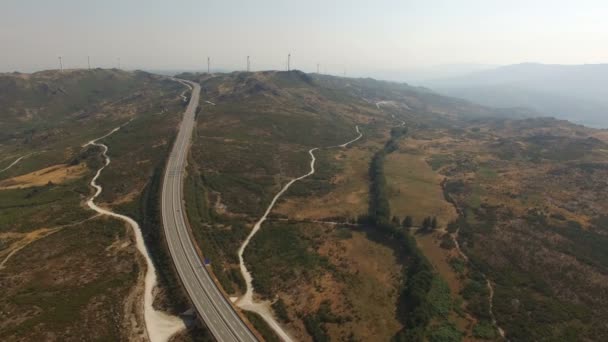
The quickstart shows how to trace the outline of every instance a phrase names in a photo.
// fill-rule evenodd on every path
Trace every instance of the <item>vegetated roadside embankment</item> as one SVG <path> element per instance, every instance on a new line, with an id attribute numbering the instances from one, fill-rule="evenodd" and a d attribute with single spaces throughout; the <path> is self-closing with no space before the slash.
<path id="1" fill-rule="evenodd" d="M 104 161 L 103 165 L 98 170 L 90 184 L 96 190 L 94 195 L 87 201 L 87 205 L 93 210 L 103 215 L 111 216 L 119 219 L 129 224 L 133 230 L 136 240 L 136 246 L 145 259 L 147 269 L 145 274 L 144 293 L 144 320 L 146 325 L 147 337 L 152 341 L 166 341 L 177 332 L 185 328 L 184 322 L 179 318 L 154 309 L 153 305 L 154 297 L 154 290 L 157 284 L 157 279 L 156 270 L 147 250 L 139 224 L 134 220 L 127 216 L 115 213 L 109 210 L 101 208 L 95 204 L 94 200 L 101 194 L 103 188 L 96 182 L 104 168 L 110 164 L 110 159 L 107 154 L 108 150 L 107 146 L 97 141 L 105 138 L 119 130 L 121 125 L 100 138 L 89 141 L 85 146 L 91 145 L 101 148 Z"/>

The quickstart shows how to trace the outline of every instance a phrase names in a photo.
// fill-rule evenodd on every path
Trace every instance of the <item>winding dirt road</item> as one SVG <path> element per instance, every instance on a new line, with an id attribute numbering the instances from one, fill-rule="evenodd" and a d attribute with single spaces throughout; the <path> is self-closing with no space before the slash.
<path id="1" fill-rule="evenodd" d="M 246 293 L 235 303 L 242 309 L 254 312 L 260 315 L 275 332 L 280 337 L 285 341 L 291 342 L 293 340 L 285 330 L 280 325 L 275 319 L 270 307 L 271 303 L 267 301 L 257 301 L 253 299 L 254 290 L 252 284 L 252 276 L 245 264 L 243 256 L 245 250 L 253 237 L 260 229 L 262 225 L 280 197 L 288 190 L 291 185 L 298 181 L 308 177 L 315 173 L 315 165 L 316 159 L 314 152 L 322 148 L 313 148 L 308 151 L 311 158 L 310 165 L 310 171 L 302 176 L 292 179 L 276 194 L 267 208 L 264 214 L 255 224 L 251 232 L 238 250 L 238 254 L 241 272 L 246 282 Z M 357 137 L 341 145 L 331 146 L 325 148 L 335 148 L 337 147 L 344 148 L 362 138 L 363 134 L 360 131 L 358 126 L 356 126 Z"/>
<path id="2" fill-rule="evenodd" d="M 30 155 L 31 155 L 31 153 L 19 157 L 14 161 L 6 167 L 1 170 L 0 169 L 0 173 L 6 171 L 14 166 L 18 163 L 23 159 Z"/>
<path id="3" fill-rule="evenodd" d="M 164 342 L 166 341 L 177 332 L 185 328 L 185 323 L 178 317 L 169 315 L 161 311 L 158 311 L 153 308 L 154 294 L 153 292 L 157 284 L 157 277 L 155 268 L 146 248 L 141 230 L 137 222 L 131 218 L 97 206 L 94 201 L 102 192 L 103 188 L 97 182 L 102 170 L 110 164 L 110 159 L 107 153 L 109 148 L 104 144 L 96 142 L 116 133 L 123 126 L 119 126 L 100 138 L 92 140 L 82 147 L 94 146 L 102 148 L 102 155 L 105 161 L 102 167 L 98 169 L 90 184 L 96 190 L 94 195 L 87 201 L 87 205 L 93 210 L 100 214 L 110 216 L 122 220 L 130 225 L 135 235 L 137 249 L 144 257 L 146 261 L 146 269 L 144 285 L 144 318 L 148 339 L 153 342 L 159 341 Z"/>

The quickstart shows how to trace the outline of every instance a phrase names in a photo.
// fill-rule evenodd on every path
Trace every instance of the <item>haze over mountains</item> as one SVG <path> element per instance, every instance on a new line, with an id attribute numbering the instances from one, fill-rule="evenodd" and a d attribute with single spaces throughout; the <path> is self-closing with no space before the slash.
<path id="1" fill-rule="evenodd" d="M 591 127 L 602 128 L 608 127 L 608 90 L 605 86 L 608 75 L 608 64 L 564 65 L 552 65 L 533 63 L 523 63 L 470 73 L 469 75 L 427 81 L 421 83 L 440 93 L 469 100 L 484 105 L 496 107 L 528 107 L 545 115 L 568 120 Z"/>

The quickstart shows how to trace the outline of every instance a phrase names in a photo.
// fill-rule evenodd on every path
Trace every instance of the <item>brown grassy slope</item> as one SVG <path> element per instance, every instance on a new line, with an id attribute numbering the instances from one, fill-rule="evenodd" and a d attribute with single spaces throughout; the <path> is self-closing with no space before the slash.
<path id="1" fill-rule="evenodd" d="M 351 148 L 322 151 L 317 155 L 328 155 L 323 159 L 318 159 L 319 170 L 326 170 L 329 166 L 337 168 L 336 174 L 329 179 L 333 191 L 309 196 L 293 196 L 294 191 L 289 192 L 279 204 L 273 213 L 283 215 L 293 219 L 304 220 L 317 220 L 339 218 L 346 218 L 353 221 L 358 217 L 367 213 L 368 207 L 369 190 L 367 169 L 373 153 L 371 149 L 360 145 L 368 143 L 361 142 Z M 294 187 L 296 192 L 298 188 L 306 189 L 310 182 L 302 182 Z"/>
<path id="2" fill-rule="evenodd" d="M 153 75 L 141 72 L 132 73 L 116 70 L 105 70 L 98 69 L 90 71 L 80 70 L 71 70 L 63 73 L 48 71 L 24 75 L 4 74 L 0 76 L 0 160 L 6 164 L 20 156 L 33 153 L 9 170 L 0 174 L 0 179 L 30 172 L 61 163 L 78 153 L 82 144 L 116 127 L 141 114 L 174 113 L 180 104 L 175 93 L 182 90 L 182 86 L 174 82 L 165 80 Z"/>
<path id="3" fill-rule="evenodd" d="M 105 189 L 98 201 L 141 221 L 142 190 L 147 186 L 155 168 L 161 167 L 183 109 L 183 101 L 178 97 L 184 86 L 144 73 L 131 73 L 114 70 L 78 70 L 61 73 L 46 72 L 23 76 L 3 75 L 3 80 L 12 77 L 19 78 L 11 85 L 2 84 L 10 90 L 11 98 L 2 98 L 7 107 L 2 108 L 10 115 L 3 115 L 0 125 L 13 125 L 14 129 L 9 136 L 2 136 L 0 153 L 18 154 L 39 151 L 0 176 L 11 177 L 24 175 L 51 165 L 62 164 L 86 166 L 85 170 L 73 179 L 21 189 L 0 190 L 0 225 L 3 235 L 0 246 L 10 249 L 22 240 L 4 238 L 12 233 L 23 234 L 45 228 L 64 226 L 95 215 L 82 201 L 92 195 L 88 183 L 101 163 L 99 148 L 81 148 L 87 141 L 104 135 L 119 125 L 130 123 L 114 135 L 100 142 L 107 144 L 112 162 L 103 172 L 98 181 Z M 4 332 L 17 339 L 26 336 L 41 336 L 47 330 L 62 339 L 97 329 L 109 339 L 129 339 L 134 331 L 128 321 L 141 322 L 141 313 L 130 309 L 141 303 L 141 292 L 132 297 L 127 297 L 142 280 L 139 276 L 139 258 L 131 239 L 131 232 L 125 229 L 119 221 L 102 219 L 85 223 L 77 227 L 66 228 L 30 244 L 13 255 L 0 274 L 10 290 L 14 279 L 21 279 L 30 289 L 23 301 L 12 301 L 7 297 L 0 302 L 13 312 L 21 312 L 18 320 L 5 321 Z M 18 265 L 35 264 L 51 277 L 62 274 L 66 291 L 80 302 L 72 304 L 52 283 L 28 284 L 38 277 Z M 45 248 L 59 250 L 56 263 L 55 256 L 49 256 L 49 263 L 35 257 L 53 252 Z M 41 300 L 43 305 L 37 305 L 32 298 L 51 297 L 55 292 L 58 300 Z M 122 261 L 105 263 L 117 250 Z M 66 266 L 75 258 L 85 266 L 70 268 Z M 55 324 L 69 308 L 68 321 Z M 108 298 L 99 288 L 115 291 Z M 18 119 L 29 111 L 32 115 L 25 120 Z M 95 226 L 108 228 L 99 233 Z M 172 272 L 169 267 L 160 272 Z M 51 248 L 46 242 L 56 244 Z"/>
<path id="4" fill-rule="evenodd" d="M 430 163 L 449 179 L 447 189 L 463 212 L 465 220 L 460 223 L 460 243 L 478 269 L 486 273 L 495 285 L 494 309 L 499 323 L 507 332 L 507 337 L 513 340 L 566 339 L 571 338 L 601 340 L 607 335 L 604 326 L 595 322 L 607 316 L 603 294 L 606 290 L 605 273 L 608 260 L 604 255 L 605 224 L 602 218 L 608 207 L 605 195 L 608 159 L 605 153 L 606 143 L 596 139 L 597 131 L 550 119 L 535 119 L 515 121 L 495 121 L 471 123 L 457 130 L 442 130 L 443 141 L 433 140 L 418 144 L 426 153 Z M 418 137 L 434 136 L 437 131 L 429 130 L 420 133 Z"/>
<path id="5" fill-rule="evenodd" d="M 385 166 L 385 170 L 388 184 L 389 200 L 393 214 L 402 220 L 407 215 L 412 217 L 416 226 L 420 226 L 424 218 L 430 216 L 437 217 L 438 225 L 444 227 L 449 222 L 455 219 L 456 213 L 452 205 L 444 200 L 440 184 L 443 178 L 434 172 L 424 159 L 424 155 L 399 152 L 388 155 Z M 404 149 L 408 148 L 408 138 L 403 143 Z"/>
<path id="6" fill-rule="evenodd" d="M 70 227 L 33 243 L 15 255 L 1 272 L 0 282 L 3 290 L 0 296 L 1 317 L 0 333 L 5 341 L 30 340 L 79 340 L 90 337 L 91 331 L 95 331 L 96 336 L 113 340 L 121 339 L 134 333 L 128 318 L 134 317 L 130 310 L 137 310 L 137 306 L 125 306 L 125 299 L 133 289 L 139 274 L 138 255 L 131 244 L 127 230 L 117 220 L 95 219 L 76 226 Z"/>
<path id="7" fill-rule="evenodd" d="M 333 217 L 352 218 L 367 213 L 368 169 L 371 156 L 387 141 L 390 127 L 399 124 L 399 117 L 413 127 L 432 124 L 446 126 L 444 116 L 455 117 L 491 112 L 486 109 L 454 100 L 442 99 L 427 91 L 406 86 L 367 80 L 343 79 L 308 75 L 298 72 L 262 72 L 258 73 L 234 73 L 226 75 L 181 75 L 202 82 L 203 93 L 190 166 L 196 169 L 191 171 L 191 196 L 187 201 L 191 222 L 204 254 L 210 258 L 216 275 L 228 293 L 237 295 L 244 288 L 237 265 L 236 251 L 255 221 L 260 216 L 274 195 L 289 179 L 307 173 L 309 166 L 309 156 L 306 151 L 313 147 L 326 147 L 346 142 L 354 137 L 354 126 L 359 124 L 366 137 L 347 149 L 317 150 L 317 173 L 290 188 L 271 215 L 293 218 L 314 219 Z M 276 274 L 264 276 L 258 273 L 272 266 L 254 254 L 267 249 L 252 247 L 246 258 L 251 264 L 257 284 L 264 295 L 271 296 L 279 290 L 264 287 L 264 283 L 280 285 L 292 276 L 287 270 L 274 270 Z M 302 291 L 316 297 L 337 300 L 330 305 L 337 310 L 346 304 L 344 294 L 337 296 L 323 293 L 314 283 L 326 278 L 323 272 L 306 277 L 294 277 L 303 280 Z M 382 311 L 370 301 L 366 310 L 361 307 L 348 309 L 360 316 L 367 312 L 383 312 L 381 320 L 394 321 L 397 302 L 382 304 L 386 310 Z M 301 261 L 306 263 L 319 259 L 319 246 L 313 245 Z M 263 234 L 254 238 L 252 245 L 268 243 L 282 245 L 285 241 L 269 241 L 270 237 Z M 347 328 L 322 323 L 330 330 L 346 336 Z M 387 109 L 376 107 L 376 101 L 393 101 L 399 104 Z M 348 280 L 338 278 L 331 280 L 336 289 L 347 287 Z M 292 327 L 304 338 L 302 318 Z M 313 315 L 318 307 L 311 304 L 306 312 Z M 328 233 L 322 233 L 320 239 L 330 239 Z M 435 195 L 439 194 L 438 183 L 434 183 Z M 298 235 L 293 238 L 297 241 L 305 237 Z M 353 262 L 350 255 L 345 264 Z M 367 330 L 372 328 L 359 321 Z"/>
<path id="8" fill-rule="evenodd" d="M 208 197 L 204 202 L 213 205 L 216 209 L 205 208 L 206 211 L 219 209 L 223 214 L 216 218 L 217 224 L 231 227 L 249 223 L 261 214 L 281 185 L 290 179 L 307 172 L 309 165 L 308 149 L 318 146 L 332 146 L 351 139 L 354 135 L 354 114 L 349 106 L 324 100 L 317 88 L 311 85 L 306 77 L 299 74 L 273 73 L 246 74 L 242 73 L 219 76 L 202 82 L 203 93 L 192 155 L 195 163 L 199 166 Z M 231 238 L 226 253 L 235 253 L 244 233 L 235 238 Z M 218 246 L 225 246 L 226 238 L 217 236 Z M 214 101 L 215 106 L 207 104 L 206 100 Z M 234 254 L 228 261 L 234 261 Z"/>
<path id="9" fill-rule="evenodd" d="M 332 340 L 346 339 L 350 336 L 358 340 L 367 340 L 371 339 L 388 340 L 402 327 L 394 314 L 401 280 L 400 250 L 398 245 L 389 247 L 369 239 L 363 232 L 331 226 L 315 224 L 291 224 L 272 222 L 267 224 L 246 252 L 246 257 L 252 265 L 252 271 L 255 276 L 254 285 L 259 293 L 274 299 L 280 298 L 286 305 L 287 320 L 283 322 L 298 340 L 310 341 L 309 330 L 305 327 L 306 321 L 316 317 L 323 306 L 327 308 L 326 316 L 319 318 L 323 327 Z"/>

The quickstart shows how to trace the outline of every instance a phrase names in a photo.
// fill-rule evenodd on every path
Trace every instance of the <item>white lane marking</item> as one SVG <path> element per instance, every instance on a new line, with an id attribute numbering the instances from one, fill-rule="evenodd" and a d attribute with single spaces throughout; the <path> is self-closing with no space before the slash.
<path id="1" fill-rule="evenodd" d="M 243 322 L 228 301 L 221 293 L 206 269 L 199 267 L 200 260 L 188 233 L 184 236 L 183 230 L 177 227 L 186 227 L 184 213 L 181 209 L 182 205 L 183 169 L 185 165 L 186 150 L 194 123 L 194 112 L 198 103 L 198 96 L 201 88 L 196 84 L 193 93 L 168 162 L 168 170 L 175 170 L 164 174 L 162 199 L 163 213 L 170 213 L 173 219 L 174 227 L 169 224 L 167 215 L 163 215 L 163 222 L 166 235 L 171 236 L 177 235 L 177 240 L 170 239 L 169 247 L 180 275 L 186 277 L 189 281 L 183 281 L 191 298 L 195 304 L 197 310 L 203 317 L 206 322 L 217 322 L 219 317 L 220 324 L 208 324 L 214 335 L 222 341 L 235 340 L 232 334 L 238 335 L 242 341 L 256 341 L 255 337 Z M 230 313 L 225 320 L 220 310 L 223 306 Z M 186 263 L 192 272 L 186 273 L 183 268 L 181 263 Z M 191 288 L 198 281 L 201 287 Z M 174 79 L 184 84 L 182 80 Z M 172 209 L 168 212 L 165 208 Z M 168 199 L 169 190 L 171 195 Z"/>

